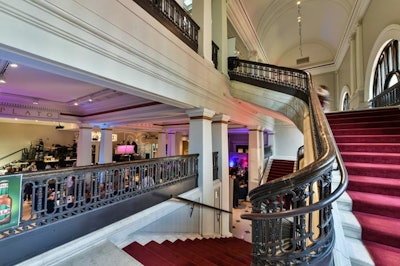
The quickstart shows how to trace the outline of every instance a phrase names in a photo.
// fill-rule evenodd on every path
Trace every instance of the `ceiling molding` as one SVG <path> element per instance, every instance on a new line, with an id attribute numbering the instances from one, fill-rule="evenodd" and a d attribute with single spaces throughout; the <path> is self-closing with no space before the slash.
<path id="1" fill-rule="evenodd" d="M 247 48 L 249 52 L 256 51 L 259 58 L 264 62 L 268 63 L 268 58 L 255 30 L 240 0 L 233 0 L 228 2 L 227 9 L 227 16 L 233 26 L 241 39 Z"/>

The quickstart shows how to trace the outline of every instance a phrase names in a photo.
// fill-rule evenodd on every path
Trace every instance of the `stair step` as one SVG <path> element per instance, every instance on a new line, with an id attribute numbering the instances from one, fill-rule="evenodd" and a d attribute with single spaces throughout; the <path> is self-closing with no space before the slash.
<path id="1" fill-rule="evenodd" d="M 361 115 L 356 117 L 352 116 L 338 117 L 334 117 L 330 114 L 327 116 L 329 123 L 336 124 L 346 123 L 361 122 L 368 122 L 372 119 L 371 115 Z M 398 112 L 391 114 L 379 114 L 373 115 L 373 119 L 379 121 L 393 121 L 398 120 L 399 116 Z"/>
<path id="2" fill-rule="evenodd" d="M 351 265 L 352 266 L 375 266 L 375 264 L 370 255 L 364 244 L 362 240 L 351 238 L 346 238 L 348 251 L 350 255 Z"/>
<path id="3" fill-rule="evenodd" d="M 400 197 L 400 179 L 391 178 L 387 178 L 367 176 L 349 175 L 349 184 L 347 190 L 364 192 L 371 193 L 379 194 L 383 194 Z"/>
<path id="4" fill-rule="evenodd" d="M 375 117 L 379 118 L 380 116 L 393 115 L 398 115 L 400 112 L 398 108 L 373 108 L 375 109 L 370 109 L 347 111 L 343 111 L 335 113 L 329 113 L 326 115 L 330 118 L 328 119 L 343 118 L 356 118 L 367 117 L 371 118 Z"/>
<path id="5" fill-rule="evenodd" d="M 349 162 L 375 163 L 376 164 L 398 164 L 400 161 L 400 153 L 392 153 L 370 152 L 343 152 L 345 151 L 341 152 L 342 158 L 344 161 Z"/>
<path id="6" fill-rule="evenodd" d="M 400 136 L 399 134 L 393 135 L 374 135 L 370 134 L 372 135 L 336 135 L 335 138 L 336 143 L 364 143 L 365 145 L 383 143 L 400 143 Z"/>
<path id="7" fill-rule="evenodd" d="M 353 211 L 363 212 L 367 212 L 373 214 L 400 219 L 400 212 L 397 211 L 400 209 L 400 198 L 398 197 L 379 194 L 368 193 L 364 192 L 351 191 L 347 190 L 348 193 L 352 200 L 353 206 Z"/>
<path id="8" fill-rule="evenodd" d="M 160 265 L 175 265 L 171 262 L 170 262 L 157 254 L 157 253 L 150 250 L 146 248 L 140 244 L 136 242 L 134 242 L 123 248 L 124 251 L 140 262 L 145 265 L 155 265 L 153 266 Z"/>
<path id="9" fill-rule="evenodd" d="M 362 239 L 365 240 L 387 245 L 397 248 L 400 248 L 400 242 L 398 241 L 400 238 L 400 231 L 397 229 L 400 223 L 400 219 L 398 219 L 387 217 L 371 214 L 360 212 L 353 212 L 362 226 Z"/>
<path id="10" fill-rule="evenodd" d="M 338 149 L 339 147 L 340 152 L 374 152 L 378 151 L 382 153 L 400 153 L 400 143 L 337 143 Z"/>
<path id="11" fill-rule="evenodd" d="M 383 128 L 356 128 L 338 129 L 334 129 L 333 127 L 332 131 L 334 135 L 359 135 L 357 134 L 366 135 L 386 135 L 384 134 L 393 135 L 397 135 L 399 131 L 399 127 L 387 127 Z"/>
<path id="12" fill-rule="evenodd" d="M 341 211 L 340 214 L 342 225 L 343 230 L 346 237 L 357 239 L 361 239 L 362 234 L 361 227 L 361 226 L 353 212 L 349 211 Z"/>
<path id="13" fill-rule="evenodd" d="M 367 248 L 370 253 L 374 256 L 376 265 L 397 265 L 400 261 L 400 249 L 385 245 L 380 244 L 375 242 L 365 241 L 364 241 Z"/>
<path id="14" fill-rule="evenodd" d="M 375 176 L 379 175 L 380 177 L 387 178 L 396 178 L 400 179 L 400 165 L 396 165 L 392 164 L 389 168 L 387 165 L 383 164 L 358 163 L 351 162 L 345 162 L 345 164 L 347 171 L 349 175 L 374 176 Z"/>
<path id="15" fill-rule="evenodd" d="M 396 120 L 391 120 L 389 125 L 388 120 L 371 121 L 371 119 L 370 119 L 366 121 L 359 121 L 357 118 L 356 121 L 346 122 L 342 121 L 339 123 L 333 123 L 331 124 L 331 128 L 332 130 L 341 129 L 377 129 L 382 128 L 395 127 L 399 128 L 400 126 L 400 121 Z"/>

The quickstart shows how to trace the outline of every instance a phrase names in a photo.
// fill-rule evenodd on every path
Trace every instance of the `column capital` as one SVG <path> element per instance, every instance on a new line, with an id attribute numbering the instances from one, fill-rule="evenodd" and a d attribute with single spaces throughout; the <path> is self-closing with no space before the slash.
<path id="1" fill-rule="evenodd" d="M 196 108 L 192 109 L 186 110 L 186 112 L 191 119 L 207 119 L 211 120 L 215 113 L 216 112 L 209 109 L 205 108 Z"/>
<path id="2" fill-rule="evenodd" d="M 217 114 L 213 116 L 212 121 L 215 122 L 227 122 L 225 123 L 229 122 L 230 118 L 230 116 L 223 114 Z"/>
<path id="3" fill-rule="evenodd" d="M 250 130 L 248 131 L 261 131 L 261 127 L 257 125 L 251 125 L 249 126 L 246 127 Z"/>

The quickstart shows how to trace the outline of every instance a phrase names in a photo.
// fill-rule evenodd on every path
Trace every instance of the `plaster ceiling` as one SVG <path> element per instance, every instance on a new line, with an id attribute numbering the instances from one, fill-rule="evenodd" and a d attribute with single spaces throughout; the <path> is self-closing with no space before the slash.
<path id="1" fill-rule="evenodd" d="M 230 0 L 228 6 L 228 17 L 234 29 L 230 31 L 230 37 L 238 37 L 248 51 L 242 52 L 240 57 L 256 58 L 260 61 L 281 66 L 304 69 L 323 67 L 328 65 L 339 66 L 347 49 L 351 36 L 369 4 L 370 0 L 302 0 L 298 9 L 297 0 Z M 298 64 L 297 59 L 309 57 L 309 63 Z M 297 20 L 299 13 L 301 17 L 301 27 Z"/>
<path id="2" fill-rule="evenodd" d="M 295 0 L 229 0 L 227 10 L 229 22 L 228 37 L 238 37 L 237 45 L 249 51 L 246 57 L 255 56 L 258 61 L 285 66 L 299 68 L 310 68 L 336 64 L 340 63 L 340 58 L 348 43 L 349 37 L 357 22 L 368 5 L 369 0 L 305 0 L 301 1 L 302 23 L 302 44 L 303 56 L 310 56 L 310 61 L 307 65 L 296 66 L 296 61 L 299 57 L 299 39 L 297 17 L 297 6 Z M 8 68 L 6 74 L 7 84 L 0 84 L 0 103 L 16 103 L 37 108 L 45 108 L 59 110 L 64 114 L 56 119 L 43 119 L 43 121 L 54 123 L 64 122 L 72 124 L 78 122 L 100 126 L 107 126 L 149 130 L 160 130 L 168 124 L 175 128 L 187 127 L 188 119 L 185 110 L 173 106 L 136 95 L 128 94 L 115 87 L 96 82 L 91 78 L 75 76 L 50 67 L 44 67 L 42 62 L 32 62 L 28 59 L 22 59 L 15 55 L 20 64 L 18 68 Z M 6 53 L 0 50 L 0 70 L 6 59 L 13 61 L 14 55 Z M 3 114 L 2 118 L 13 119 L 12 115 Z M 34 100 L 40 105 L 33 105 Z M 79 105 L 73 105 L 77 101 Z"/>

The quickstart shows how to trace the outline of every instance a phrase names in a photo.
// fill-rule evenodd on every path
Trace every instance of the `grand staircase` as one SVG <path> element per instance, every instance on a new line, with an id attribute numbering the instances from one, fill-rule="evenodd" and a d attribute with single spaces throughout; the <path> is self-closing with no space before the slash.
<path id="1" fill-rule="evenodd" d="M 389 266 L 398 264 L 400 260 L 400 232 L 398 228 L 400 224 L 400 110 L 396 108 L 387 108 L 385 109 L 375 109 L 327 114 L 328 120 L 345 164 L 349 177 L 349 183 L 347 192 L 352 202 L 352 211 L 361 226 L 361 238 L 375 264 Z"/>

